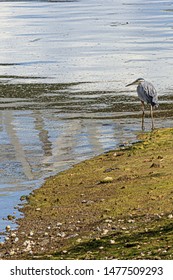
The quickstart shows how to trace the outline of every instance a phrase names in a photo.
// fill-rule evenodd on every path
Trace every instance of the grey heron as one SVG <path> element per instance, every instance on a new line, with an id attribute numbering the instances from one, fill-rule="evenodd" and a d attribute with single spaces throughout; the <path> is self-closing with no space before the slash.
<path id="1" fill-rule="evenodd" d="M 152 84 L 153 83 L 148 82 L 142 78 L 138 78 L 138 79 L 131 83 L 126 85 L 126 87 L 133 85 L 137 85 L 137 92 L 138 96 L 141 101 L 142 107 L 142 130 L 144 130 L 144 119 L 145 115 L 144 108 L 144 103 L 151 104 L 150 111 L 152 123 L 152 129 L 154 129 L 154 123 L 153 112 L 153 108 L 157 108 L 158 106 L 158 99 L 157 92 L 155 88 Z"/>

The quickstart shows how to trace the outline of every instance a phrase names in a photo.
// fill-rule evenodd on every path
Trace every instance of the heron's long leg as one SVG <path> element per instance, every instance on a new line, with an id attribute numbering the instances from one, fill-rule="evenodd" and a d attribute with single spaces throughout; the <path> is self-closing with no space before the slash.
<path id="1" fill-rule="evenodd" d="M 145 129 L 144 124 L 144 119 L 145 115 L 144 108 L 144 103 L 145 102 L 141 101 L 142 107 L 142 130 L 144 130 Z"/>
<path id="2" fill-rule="evenodd" d="M 154 128 L 154 124 L 153 111 L 153 106 L 151 105 L 150 113 L 151 113 L 152 127 L 152 131 Z"/>

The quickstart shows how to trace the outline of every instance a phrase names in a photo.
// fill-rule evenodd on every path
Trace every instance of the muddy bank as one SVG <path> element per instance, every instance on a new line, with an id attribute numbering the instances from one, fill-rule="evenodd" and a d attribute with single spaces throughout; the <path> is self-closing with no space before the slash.
<path id="1" fill-rule="evenodd" d="M 76 165 L 72 168 L 53 177 L 49 178 L 41 188 L 34 191 L 28 198 L 22 210 L 24 217 L 18 221 L 18 230 L 11 232 L 9 228 L 6 243 L 0 245 L 0 259 L 121 259 L 173 259 L 173 175 L 172 169 L 173 159 L 173 129 L 161 129 L 153 132 L 140 135 L 141 141 L 137 144 L 104 154 Z"/>

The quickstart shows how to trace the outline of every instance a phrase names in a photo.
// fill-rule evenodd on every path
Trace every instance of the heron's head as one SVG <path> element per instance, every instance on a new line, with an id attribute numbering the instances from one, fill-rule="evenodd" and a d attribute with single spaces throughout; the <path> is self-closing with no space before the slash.
<path id="1" fill-rule="evenodd" d="M 133 85 L 138 85 L 146 80 L 142 79 L 144 78 L 139 78 L 137 79 L 133 82 L 129 84 L 126 85 L 126 87 Z"/>

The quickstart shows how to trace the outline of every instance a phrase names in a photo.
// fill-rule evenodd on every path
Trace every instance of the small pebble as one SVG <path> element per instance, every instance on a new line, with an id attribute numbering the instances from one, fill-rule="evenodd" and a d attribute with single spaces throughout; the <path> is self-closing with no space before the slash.
<path id="1" fill-rule="evenodd" d="M 112 210 L 108 208 L 106 208 L 105 210 L 104 208 L 104 212 L 110 212 Z"/>
<path id="2" fill-rule="evenodd" d="M 22 201 L 26 200 L 26 195 L 22 195 L 20 198 L 21 202 Z"/>
<path id="3" fill-rule="evenodd" d="M 112 223 L 112 220 L 110 219 L 106 219 L 105 222 L 108 223 Z"/>
<path id="4" fill-rule="evenodd" d="M 8 215 L 7 218 L 8 220 L 12 220 L 15 219 L 15 216 L 11 215 Z"/>
<path id="5" fill-rule="evenodd" d="M 26 246 L 28 245 L 30 241 L 29 240 L 25 240 L 27 241 L 24 241 L 23 245 Z"/>
<path id="6" fill-rule="evenodd" d="M 17 236 L 14 240 L 14 242 L 18 242 L 19 240 L 19 238 Z"/>
<path id="7" fill-rule="evenodd" d="M 128 223 L 134 223 L 136 221 L 132 219 L 130 219 L 129 218 Z"/>
<path id="8" fill-rule="evenodd" d="M 6 231 L 10 231 L 11 229 L 10 225 L 7 225 L 6 227 Z"/>
<path id="9" fill-rule="evenodd" d="M 86 204 L 89 205 L 93 204 L 95 202 L 91 200 L 89 200 L 89 202 L 88 200 Z"/>
<path id="10" fill-rule="evenodd" d="M 108 229 L 104 229 L 102 234 L 105 235 L 110 231 Z"/>
<path id="11" fill-rule="evenodd" d="M 106 177 L 99 182 L 104 184 L 105 183 L 110 183 L 114 180 L 113 179 L 112 177 Z"/>
<path id="12" fill-rule="evenodd" d="M 78 238 L 77 241 L 79 243 L 83 240 L 80 238 Z"/>
<path id="13" fill-rule="evenodd" d="M 101 231 L 100 227 L 98 225 L 96 229 L 97 231 Z"/>
<path id="14" fill-rule="evenodd" d="M 120 228 L 123 230 L 127 230 L 127 228 L 125 227 Z"/>
<path id="15" fill-rule="evenodd" d="M 73 234 L 68 236 L 67 239 L 73 238 L 78 236 L 78 234 L 76 233 Z"/>
<path id="16" fill-rule="evenodd" d="M 114 157 L 119 157 L 124 155 L 124 153 L 122 152 L 116 152 L 115 154 L 114 152 Z"/>
<path id="17" fill-rule="evenodd" d="M 13 251 L 12 249 L 9 253 L 10 256 L 14 255 L 15 253 L 14 249 Z"/>
<path id="18" fill-rule="evenodd" d="M 63 231 L 62 233 L 57 233 L 57 236 L 64 238 L 66 235 Z"/>
<path id="19" fill-rule="evenodd" d="M 63 238 L 67 235 L 63 232 L 61 234 L 62 239 Z"/>

